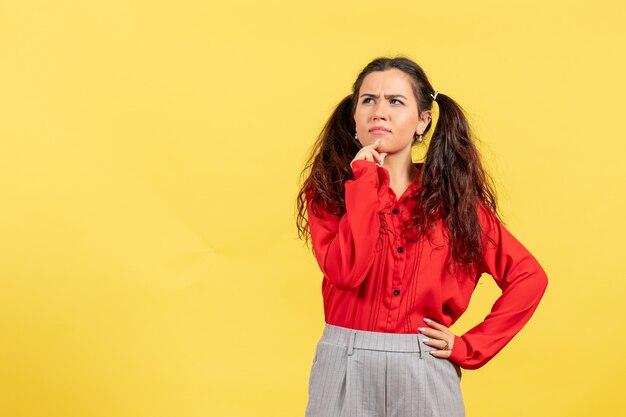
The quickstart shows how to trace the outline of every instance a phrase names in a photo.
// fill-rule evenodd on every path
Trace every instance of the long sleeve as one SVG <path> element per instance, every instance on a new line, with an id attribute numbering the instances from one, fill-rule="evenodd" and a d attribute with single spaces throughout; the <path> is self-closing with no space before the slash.
<path id="1" fill-rule="evenodd" d="M 545 292 L 548 281 L 546 273 L 535 258 L 498 220 L 488 206 L 481 204 L 478 211 L 481 224 L 486 233 L 493 241 L 485 239 L 486 248 L 483 257 L 483 270 L 492 276 L 502 292 L 483 321 L 461 336 L 456 336 L 449 359 L 465 369 L 476 369 L 482 366 L 497 354 L 522 328 L 532 316 Z"/>
<path id="2" fill-rule="evenodd" d="M 352 171 L 355 178 L 345 181 L 345 200 L 346 212 L 340 218 L 325 211 L 317 216 L 312 213 L 311 206 L 311 199 L 307 197 L 307 210 L 311 239 L 315 256 L 321 270 L 326 278 L 335 286 L 342 289 L 352 289 L 358 287 L 363 281 L 372 267 L 374 260 L 374 252 L 379 236 L 380 223 L 379 214 L 379 193 L 381 173 L 377 169 L 384 169 L 372 161 L 358 160 L 352 163 Z"/>

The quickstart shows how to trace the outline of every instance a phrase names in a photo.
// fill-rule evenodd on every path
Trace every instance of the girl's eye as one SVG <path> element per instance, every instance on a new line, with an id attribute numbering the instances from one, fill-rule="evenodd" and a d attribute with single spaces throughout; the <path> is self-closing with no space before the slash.
<path id="1" fill-rule="evenodd" d="M 400 104 L 403 104 L 403 102 L 397 99 L 393 99 L 391 100 L 392 102 L 396 101 Z M 368 100 L 372 100 L 372 98 L 368 98 L 370 97 L 366 98 L 363 101 L 364 104 L 368 102 Z"/>

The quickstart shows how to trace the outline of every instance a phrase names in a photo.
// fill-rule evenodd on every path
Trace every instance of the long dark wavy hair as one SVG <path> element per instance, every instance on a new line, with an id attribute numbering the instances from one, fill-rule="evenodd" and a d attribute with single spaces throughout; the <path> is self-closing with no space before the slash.
<path id="1" fill-rule="evenodd" d="M 468 121 L 461 106 L 448 96 L 438 92 L 435 99 L 439 108 L 439 116 L 431 138 L 419 178 L 421 191 L 411 198 L 418 200 L 408 226 L 413 229 L 415 238 L 429 234 L 436 220 L 442 220 L 450 249 L 449 266 L 461 267 L 471 276 L 482 256 L 481 230 L 477 210 L 483 205 L 491 209 L 492 213 L 504 224 L 497 211 L 497 199 L 492 180 L 483 168 Z M 305 178 L 297 198 L 297 225 L 299 238 L 310 242 L 310 232 L 305 215 L 307 196 L 312 199 L 312 208 L 316 214 L 319 207 L 339 217 L 346 213 L 344 181 L 354 178 L 349 164 L 359 149 L 354 139 L 355 125 L 353 116 L 357 106 L 360 88 L 365 77 L 372 72 L 399 69 L 409 76 L 420 113 L 432 109 L 434 90 L 422 68 L 415 62 L 403 56 L 393 58 L 379 57 L 370 62 L 360 73 L 353 85 L 352 92 L 341 100 L 332 113 L 313 145 L 312 152 L 301 174 L 301 178 Z M 431 130 L 432 120 L 424 131 L 424 136 Z"/>

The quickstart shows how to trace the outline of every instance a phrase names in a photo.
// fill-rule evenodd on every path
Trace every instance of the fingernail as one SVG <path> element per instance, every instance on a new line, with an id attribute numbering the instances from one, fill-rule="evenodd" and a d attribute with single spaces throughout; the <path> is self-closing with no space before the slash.
<path id="1" fill-rule="evenodd" d="M 419 327 L 418 330 L 421 331 L 425 331 L 426 329 L 422 327 Z"/>
<path id="2" fill-rule="evenodd" d="M 383 139 L 378 139 L 374 142 L 377 143 L 375 142 L 379 142 Z"/>
<path id="3" fill-rule="evenodd" d="M 432 320 L 428 318 L 424 318 L 424 321 L 427 322 L 431 322 Z"/>
<path id="4" fill-rule="evenodd" d="M 424 339 L 423 340 L 424 344 L 425 343 L 430 341 L 430 339 L 426 338 Z"/>

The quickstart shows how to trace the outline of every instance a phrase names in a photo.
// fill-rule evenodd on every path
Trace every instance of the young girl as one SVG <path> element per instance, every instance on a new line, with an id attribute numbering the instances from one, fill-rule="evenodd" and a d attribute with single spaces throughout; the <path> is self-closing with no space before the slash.
<path id="1" fill-rule="evenodd" d="M 496 355 L 524 326 L 535 311 L 547 287 L 547 275 L 535 258 L 504 226 L 496 210 L 495 192 L 482 166 L 464 111 L 453 99 L 434 90 L 421 67 L 405 57 L 375 59 L 366 66 L 354 82 L 353 92 L 339 103 L 321 133 L 305 169 L 312 168 L 298 196 L 298 229 L 301 237 L 309 234 L 316 260 L 323 274 L 322 291 L 326 326 L 317 345 L 309 378 L 307 417 L 376 416 L 384 417 L 465 416 L 464 403 L 460 388 L 462 369 L 478 369 Z M 503 292 L 483 321 L 459 337 L 449 330 L 466 309 L 481 274 L 489 273 Z M 435 101 L 439 107 L 439 116 L 423 163 L 412 163 L 411 149 L 431 128 L 431 111 Z"/>

